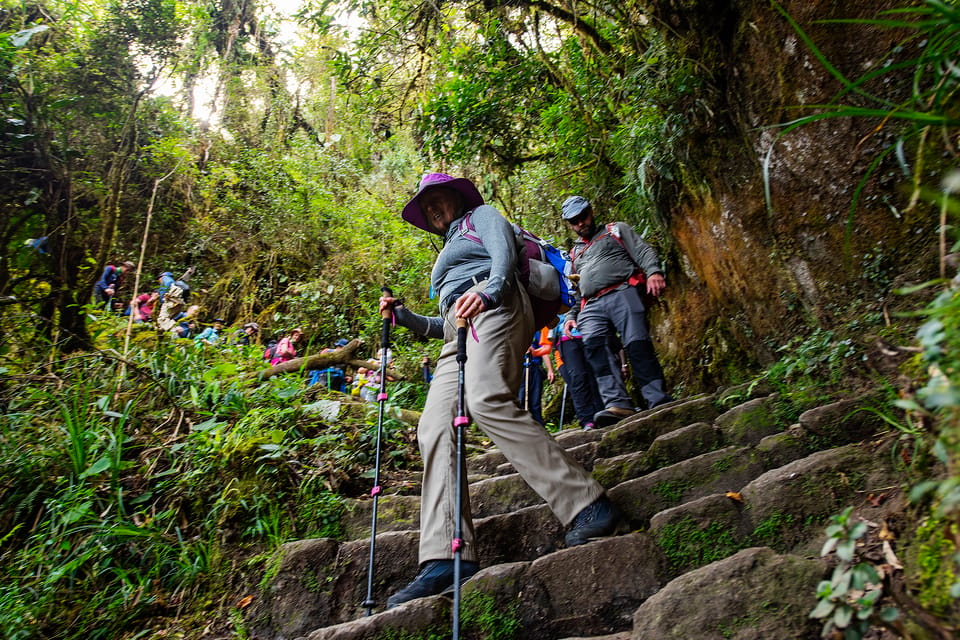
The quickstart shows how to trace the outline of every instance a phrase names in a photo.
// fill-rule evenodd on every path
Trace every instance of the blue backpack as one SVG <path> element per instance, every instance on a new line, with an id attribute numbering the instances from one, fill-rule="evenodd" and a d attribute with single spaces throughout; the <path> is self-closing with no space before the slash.
<path id="1" fill-rule="evenodd" d="M 573 306 L 576 286 L 571 279 L 572 265 L 568 254 L 516 224 L 512 223 L 517 242 L 518 256 L 517 268 L 520 282 L 525 286 L 533 309 L 536 330 L 546 327 L 554 327 L 558 321 L 558 316 L 569 310 Z M 466 214 L 459 223 L 459 231 L 464 238 L 482 245 L 482 243 L 470 218 L 475 209 Z"/>

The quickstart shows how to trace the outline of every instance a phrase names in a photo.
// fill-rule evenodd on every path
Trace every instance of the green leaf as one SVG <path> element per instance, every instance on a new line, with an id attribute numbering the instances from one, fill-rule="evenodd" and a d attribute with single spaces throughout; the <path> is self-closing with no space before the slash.
<path id="1" fill-rule="evenodd" d="M 835 607 L 834 603 L 829 600 L 820 600 L 814 609 L 810 612 L 809 616 L 810 618 L 819 619 L 825 618 L 831 614 Z"/>
<path id="2" fill-rule="evenodd" d="M 848 626 L 852 619 L 854 611 L 849 605 L 843 604 L 836 609 L 833 619 L 835 625 L 839 628 L 845 628 Z"/>
<path id="3" fill-rule="evenodd" d="M 885 607 L 880 613 L 880 617 L 883 621 L 888 622 L 892 622 L 898 619 L 900 615 L 898 610 L 894 607 Z"/>
<path id="4" fill-rule="evenodd" d="M 849 590 L 852 577 L 852 573 L 849 571 L 842 571 L 835 575 L 832 582 L 833 590 L 833 597 L 843 597 Z"/>
<path id="5" fill-rule="evenodd" d="M 195 424 L 191 426 L 191 431 L 201 432 L 210 431 L 220 426 L 224 423 L 219 422 L 216 418 L 211 418 L 201 423 Z"/>
<path id="6" fill-rule="evenodd" d="M 61 519 L 64 525 L 72 524 L 91 512 L 92 505 L 93 505 L 92 501 L 87 501 L 77 505 L 76 505 L 64 514 Z"/>
<path id="7" fill-rule="evenodd" d="M 938 439 L 934 444 L 933 452 L 936 457 L 944 464 L 949 464 L 949 454 L 947 450 L 946 446 L 942 439 Z"/>
<path id="8" fill-rule="evenodd" d="M 836 546 L 839 541 L 839 539 L 835 537 L 829 537 L 825 542 L 821 550 L 820 556 L 826 556 L 833 552 Z"/>
<path id="9" fill-rule="evenodd" d="M 849 537 L 854 539 L 858 539 L 864 535 L 867 530 L 867 524 L 861 521 L 854 525 L 850 532 Z"/>
<path id="10" fill-rule="evenodd" d="M 836 551 L 837 556 L 844 561 L 849 562 L 853 559 L 855 547 L 855 540 L 843 540 L 838 543 Z"/>
<path id="11" fill-rule="evenodd" d="M 109 469 L 112 463 L 109 457 L 105 456 L 97 461 L 81 474 L 81 478 L 85 478 L 94 475 L 98 474 Z"/>
<path id="12" fill-rule="evenodd" d="M 919 483 L 911 489 L 909 496 L 909 500 L 914 503 L 919 501 L 924 498 L 927 494 L 935 490 L 940 484 L 940 482 L 935 480 L 930 480 Z"/>
<path id="13" fill-rule="evenodd" d="M 37 25 L 27 29 L 21 30 L 10 36 L 9 36 L 11 44 L 15 47 L 19 48 L 25 46 L 34 35 L 44 32 L 49 29 L 49 25 Z"/>
<path id="14" fill-rule="evenodd" d="M 817 591 L 817 597 L 822 599 L 831 597 L 832 593 L 832 582 L 824 580 L 818 584 Z"/>
<path id="15" fill-rule="evenodd" d="M 866 563 L 860 563 L 853 568 L 852 573 L 852 585 L 854 589 L 864 589 L 867 584 L 875 584 L 879 582 L 879 576 L 873 565 Z"/>

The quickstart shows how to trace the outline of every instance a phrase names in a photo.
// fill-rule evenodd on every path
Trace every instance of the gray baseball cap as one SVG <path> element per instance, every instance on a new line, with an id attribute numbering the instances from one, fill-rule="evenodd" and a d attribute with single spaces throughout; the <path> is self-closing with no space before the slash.
<path id="1" fill-rule="evenodd" d="M 573 196 L 564 201 L 561 207 L 562 215 L 562 220 L 570 220 L 575 218 L 584 212 L 586 209 L 590 208 L 590 202 L 581 196 Z"/>

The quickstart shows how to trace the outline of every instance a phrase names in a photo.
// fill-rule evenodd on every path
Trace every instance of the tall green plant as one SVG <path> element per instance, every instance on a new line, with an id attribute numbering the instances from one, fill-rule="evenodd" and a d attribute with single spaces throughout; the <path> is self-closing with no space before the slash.
<path id="1" fill-rule="evenodd" d="M 952 143 L 942 143 L 955 138 L 960 127 L 956 106 L 960 77 L 956 72 L 956 61 L 960 48 L 960 6 L 952 0 L 928 0 L 882 13 L 875 19 L 830 21 L 840 23 L 873 25 L 906 34 L 887 62 L 852 80 L 834 66 L 806 33 L 780 5 L 774 4 L 823 66 L 842 86 L 832 102 L 811 107 L 815 111 L 784 125 L 781 135 L 817 121 L 833 118 L 867 118 L 876 121 L 878 130 L 897 121 L 897 142 L 883 149 L 872 161 L 853 191 L 848 217 L 848 236 L 852 231 L 855 212 L 865 185 L 885 158 L 894 155 L 907 170 L 907 153 L 913 152 L 911 209 L 922 199 L 933 203 L 939 211 L 939 243 L 942 275 L 948 277 L 946 257 L 960 247 L 947 241 L 953 230 L 950 218 L 960 210 L 954 198 L 956 178 L 948 173 L 954 168 L 936 158 L 943 152 L 952 153 Z M 926 318 L 916 335 L 921 347 L 920 359 L 926 368 L 926 384 L 914 393 L 896 401 L 896 406 L 916 417 L 923 428 L 912 428 L 910 435 L 917 440 L 917 449 L 930 451 L 938 465 L 916 469 L 923 479 L 912 487 L 909 498 L 920 507 L 921 518 L 927 513 L 936 520 L 955 525 L 960 521 L 960 361 L 960 297 L 957 279 L 943 279 L 900 292 L 907 294 L 940 286 L 941 290 L 917 315 Z M 825 553 L 835 549 L 841 561 L 831 580 L 820 584 L 820 603 L 812 615 L 825 620 L 825 635 L 842 628 L 845 638 L 863 638 L 878 611 L 882 592 L 875 571 L 867 564 L 852 565 L 856 541 L 865 531 L 849 519 L 849 508 L 828 529 L 829 538 Z M 873 89 L 889 79 L 906 76 L 912 79 L 908 96 L 896 103 Z M 939 620 L 943 612 L 925 611 L 925 627 L 956 625 L 956 613 Z M 950 545 L 938 547 L 940 555 L 932 560 L 937 568 L 949 564 L 959 550 Z M 923 567 L 906 566 L 907 575 L 922 578 Z M 949 596 L 960 599 L 960 584 L 953 584 Z M 940 184 L 927 183 L 932 175 Z M 901 54 L 906 51 L 916 51 L 912 57 Z M 889 623 L 893 614 L 884 617 Z"/>

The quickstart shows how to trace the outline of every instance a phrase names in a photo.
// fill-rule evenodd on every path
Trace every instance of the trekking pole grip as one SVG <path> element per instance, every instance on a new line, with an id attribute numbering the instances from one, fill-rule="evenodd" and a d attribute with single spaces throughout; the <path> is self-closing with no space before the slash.
<path id="1" fill-rule="evenodd" d="M 381 311 L 381 317 L 386 320 L 391 318 L 392 314 L 392 306 L 387 308 L 386 308 Z M 394 296 L 393 291 L 387 286 L 385 285 L 381 287 L 381 292 L 387 297 L 393 298 Z"/>
<path id="2" fill-rule="evenodd" d="M 466 347 L 467 327 L 468 323 L 467 319 L 458 317 L 456 318 L 457 336 L 457 363 L 465 363 L 467 358 L 466 351 Z"/>

